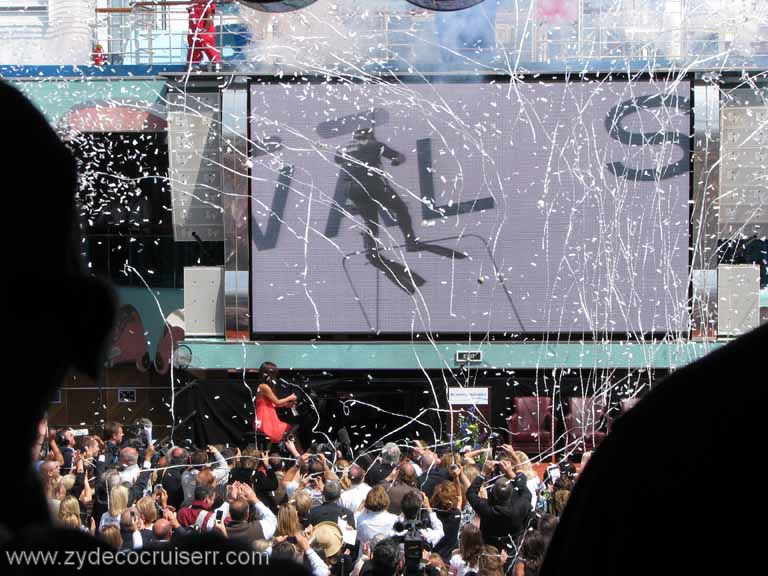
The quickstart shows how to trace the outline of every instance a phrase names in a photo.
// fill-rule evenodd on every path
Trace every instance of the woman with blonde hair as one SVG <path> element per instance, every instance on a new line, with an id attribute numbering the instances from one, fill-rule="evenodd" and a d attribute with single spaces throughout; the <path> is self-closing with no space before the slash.
<path id="1" fill-rule="evenodd" d="M 120 550 L 123 542 L 120 532 L 120 527 L 110 524 L 99 530 L 100 538 L 114 550 Z"/>
<path id="2" fill-rule="evenodd" d="M 67 495 L 61 502 L 59 508 L 59 513 L 58 518 L 60 523 L 62 523 L 65 515 L 74 514 L 80 521 L 81 515 L 81 510 L 79 500 L 72 495 Z"/>
<path id="3" fill-rule="evenodd" d="M 533 468 L 532 464 L 527 454 L 521 451 L 514 451 L 518 462 L 514 467 L 515 472 L 522 472 L 527 480 L 526 484 L 532 496 L 532 500 L 531 505 L 533 510 L 536 510 L 537 496 L 541 483 L 539 476 Z"/>
<path id="4" fill-rule="evenodd" d="M 278 512 L 277 530 L 276 531 L 275 536 L 281 536 L 290 537 L 301 531 L 301 525 L 297 510 L 294 504 L 289 503 L 280 506 Z"/>
<path id="5" fill-rule="evenodd" d="M 478 566 L 478 576 L 504 576 L 504 564 L 506 555 L 502 555 L 496 547 L 487 545 L 483 547 L 482 552 L 479 557 Z"/>
<path id="6" fill-rule="evenodd" d="M 142 519 L 144 530 L 152 530 L 154 523 L 158 518 L 156 502 L 155 499 L 149 496 L 144 496 L 135 503 L 135 506 Z"/>
<path id="7" fill-rule="evenodd" d="M 128 509 L 129 495 L 128 488 L 122 485 L 117 485 L 112 488 L 109 495 L 108 511 L 102 514 L 99 525 L 99 533 L 106 526 L 113 525 L 120 528 L 120 517 L 123 512 Z"/>
<path id="8" fill-rule="evenodd" d="M 51 513 L 54 518 L 58 518 L 61 501 L 66 497 L 66 490 L 62 478 L 58 478 L 51 478 L 46 480 L 45 492 L 50 506 Z"/>
<path id="9" fill-rule="evenodd" d="M 304 490 L 299 490 L 295 495 L 292 501 L 295 505 L 299 520 L 300 523 L 303 528 L 307 528 L 310 523 L 309 519 L 312 506 L 312 497 Z"/>
<path id="10" fill-rule="evenodd" d="M 441 576 L 448 576 L 448 568 L 442 557 L 436 553 L 431 553 L 428 558 L 427 565 L 435 568 L 437 572 Z"/>
<path id="11" fill-rule="evenodd" d="M 70 513 L 65 513 L 59 517 L 59 525 L 64 528 L 68 529 L 77 530 L 81 530 L 82 526 L 80 520 L 79 515 L 74 514 Z"/>

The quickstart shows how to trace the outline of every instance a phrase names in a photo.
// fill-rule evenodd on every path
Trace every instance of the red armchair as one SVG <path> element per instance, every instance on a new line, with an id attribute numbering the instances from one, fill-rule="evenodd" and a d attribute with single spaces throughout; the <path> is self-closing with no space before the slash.
<path id="1" fill-rule="evenodd" d="M 581 452 L 594 450 L 606 436 L 605 427 L 606 423 L 606 408 L 599 398 L 589 397 L 575 397 L 569 399 L 569 414 L 565 417 L 567 445 L 569 451 Z"/>
<path id="2" fill-rule="evenodd" d="M 510 444 L 516 449 L 525 452 L 529 455 L 538 454 L 552 449 L 552 439 L 553 419 L 551 398 L 545 397 L 515 397 L 514 402 L 514 412 L 507 420 L 507 427 Z"/>

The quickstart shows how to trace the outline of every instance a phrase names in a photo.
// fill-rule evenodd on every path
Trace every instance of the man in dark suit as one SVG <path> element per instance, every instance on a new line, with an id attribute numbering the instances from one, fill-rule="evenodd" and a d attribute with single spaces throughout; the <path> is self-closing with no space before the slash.
<path id="1" fill-rule="evenodd" d="M 330 480 L 324 483 L 322 495 L 323 494 L 324 503 L 313 508 L 310 512 L 309 520 L 311 525 L 316 525 L 322 522 L 333 522 L 338 523 L 340 517 L 351 527 L 355 528 L 355 522 L 353 512 L 342 507 L 338 503 L 342 490 L 340 482 L 336 480 Z"/>

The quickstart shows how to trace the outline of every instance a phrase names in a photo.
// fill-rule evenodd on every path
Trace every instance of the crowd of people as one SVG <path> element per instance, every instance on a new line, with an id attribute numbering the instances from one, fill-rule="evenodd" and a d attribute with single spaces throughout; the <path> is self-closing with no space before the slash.
<path id="1" fill-rule="evenodd" d="M 507 445 L 470 450 L 437 452 L 422 441 L 377 446 L 351 460 L 342 451 L 323 445 L 302 452 L 290 434 L 270 448 L 215 446 L 193 449 L 169 445 L 157 450 L 139 424 L 126 433 L 120 423 L 108 423 L 102 435 L 74 436 L 72 429 L 50 430 L 42 421 L 33 455 L 54 520 L 62 527 L 88 532 L 118 551 L 171 547 L 181 536 L 208 532 L 246 544 L 255 551 L 304 565 L 313 575 L 391 575 L 403 573 L 497 576 L 505 574 L 536 575 L 575 478 L 576 468 L 566 461 L 540 478 L 527 455 Z"/>

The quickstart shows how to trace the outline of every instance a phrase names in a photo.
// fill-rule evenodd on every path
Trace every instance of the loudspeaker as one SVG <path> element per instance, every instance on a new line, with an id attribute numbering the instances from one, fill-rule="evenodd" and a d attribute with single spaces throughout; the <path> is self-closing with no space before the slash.
<path id="1" fill-rule="evenodd" d="M 168 132 L 169 178 L 171 189 L 174 238 L 176 242 L 196 241 L 195 234 L 203 241 L 223 241 L 221 150 L 221 97 L 219 93 L 174 93 L 168 95 Z"/>
<path id="2" fill-rule="evenodd" d="M 757 327 L 760 321 L 759 299 L 760 283 L 760 267 L 755 265 L 719 265 L 718 270 L 718 336 L 737 336 L 745 333 Z"/>
<path id="3" fill-rule="evenodd" d="M 204 267 L 184 267 L 184 303 L 185 325 L 185 337 L 223 337 L 225 332 L 224 317 L 224 267 Z"/>

